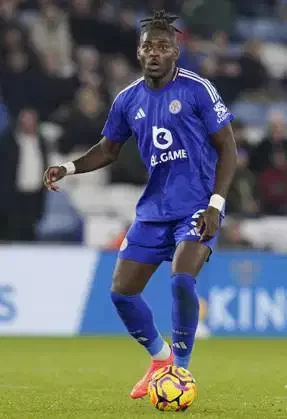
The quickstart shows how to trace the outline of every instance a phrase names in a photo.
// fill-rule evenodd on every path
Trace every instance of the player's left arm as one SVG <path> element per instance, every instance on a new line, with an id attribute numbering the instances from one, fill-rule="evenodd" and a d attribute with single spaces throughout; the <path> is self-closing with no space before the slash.
<path id="1" fill-rule="evenodd" d="M 236 168 L 236 162 L 237 156 L 236 145 L 231 125 L 230 123 L 217 132 L 211 135 L 212 140 L 218 154 L 218 159 L 216 169 L 215 183 L 213 193 L 206 211 L 199 220 L 198 227 L 201 232 L 203 230 L 201 237 L 201 241 L 206 241 L 212 238 L 216 233 L 220 225 L 220 216 L 221 210 L 225 203 L 226 198 L 231 185 Z"/>
<path id="2" fill-rule="evenodd" d="M 223 102 L 213 85 L 208 84 L 206 89 L 202 84 L 197 92 L 198 106 L 202 121 L 209 133 L 212 142 L 218 154 L 218 159 L 216 167 L 215 180 L 213 192 L 207 209 L 198 220 L 198 227 L 201 234 L 201 241 L 206 241 L 212 238 L 216 233 L 220 225 L 220 219 L 221 213 L 224 207 L 228 192 L 231 185 L 236 168 L 237 153 L 235 141 L 231 124 L 233 116 Z"/>
<path id="3" fill-rule="evenodd" d="M 218 160 L 216 168 L 215 186 L 214 187 L 213 194 L 219 195 L 226 200 L 229 189 L 231 185 L 236 168 L 237 156 L 236 142 L 235 141 L 231 124 L 229 123 L 219 131 L 211 135 L 212 141 L 217 151 L 218 156 Z"/>
<path id="4" fill-rule="evenodd" d="M 229 123 L 217 132 L 211 135 L 212 141 L 218 153 L 218 159 L 216 169 L 215 183 L 213 193 L 206 211 L 202 215 L 198 221 L 198 228 L 202 233 L 200 241 L 204 242 L 212 238 L 216 233 L 220 225 L 220 214 L 225 202 L 229 190 L 231 185 L 236 168 L 236 160 L 237 156 L 236 145 L 232 129 L 231 124 Z"/>

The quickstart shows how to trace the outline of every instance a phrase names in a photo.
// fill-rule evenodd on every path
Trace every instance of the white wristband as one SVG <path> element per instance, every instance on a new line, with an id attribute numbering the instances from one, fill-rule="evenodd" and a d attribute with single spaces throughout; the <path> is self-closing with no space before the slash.
<path id="1" fill-rule="evenodd" d="M 223 210 L 225 203 L 225 199 L 219 195 L 217 194 L 213 194 L 211 197 L 209 202 L 209 206 L 210 206 L 217 209 L 217 210 L 221 212 Z"/>
<path id="2" fill-rule="evenodd" d="M 64 167 L 66 170 L 66 175 L 71 175 L 75 173 L 76 169 L 75 164 L 71 161 L 63 164 L 61 164 L 61 167 Z"/>

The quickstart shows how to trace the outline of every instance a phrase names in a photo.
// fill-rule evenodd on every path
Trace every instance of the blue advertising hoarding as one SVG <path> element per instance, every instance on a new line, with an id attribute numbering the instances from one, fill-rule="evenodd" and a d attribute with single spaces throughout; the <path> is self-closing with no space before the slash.
<path id="1" fill-rule="evenodd" d="M 218 336 L 287 336 L 287 283 L 286 279 L 287 263 L 287 256 L 274 254 L 266 252 L 239 252 L 225 252 L 214 254 L 210 262 L 206 264 L 197 282 L 197 289 L 201 303 L 201 320 L 200 325 L 205 335 Z M 125 329 L 118 318 L 109 296 L 112 273 L 116 258 L 116 253 L 102 253 L 94 270 L 93 279 L 80 324 L 80 334 L 88 334 L 125 333 Z M 170 263 L 161 265 L 144 292 L 145 297 L 153 310 L 159 329 L 165 334 L 170 334 L 171 328 L 170 312 L 171 304 L 170 279 Z"/>
<path id="2" fill-rule="evenodd" d="M 93 249 L 80 246 L 8 246 L 0 246 L 0 335 L 69 336 L 92 334 L 126 334 L 126 330 L 119 319 L 110 298 L 110 288 L 113 271 L 117 256 L 116 252 L 98 252 Z M 201 302 L 200 322 L 197 332 L 198 336 L 287 337 L 287 256 L 266 252 L 224 252 L 213 254 L 210 262 L 206 264 L 197 281 L 197 291 Z M 150 281 L 144 293 L 146 299 L 153 310 L 157 324 L 163 334 L 170 335 L 171 327 L 171 316 L 170 263 L 161 266 Z"/>

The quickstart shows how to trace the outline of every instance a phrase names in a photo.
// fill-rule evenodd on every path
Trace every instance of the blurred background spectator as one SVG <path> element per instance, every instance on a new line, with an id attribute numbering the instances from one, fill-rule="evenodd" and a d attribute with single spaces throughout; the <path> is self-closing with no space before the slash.
<path id="1" fill-rule="evenodd" d="M 98 141 L 110 106 L 118 92 L 140 75 L 140 69 L 136 59 L 136 51 L 140 19 L 154 8 L 164 8 L 181 16 L 179 26 L 183 32 L 179 37 L 181 52 L 179 64 L 212 80 L 236 116 L 234 130 L 238 148 L 238 167 L 227 202 L 227 216 L 219 246 L 269 248 L 287 251 L 287 239 L 278 240 L 278 232 L 287 224 L 287 8 L 284 0 L 173 0 L 126 1 L 110 0 L 0 0 L 0 156 L 2 173 L 0 215 L 0 241 L 32 241 L 83 242 L 88 245 L 106 248 L 118 247 L 134 215 L 135 204 L 143 190 L 146 180 L 146 172 L 140 160 L 135 141 L 129 139 L 117 163 L 96 173 L 67 178 L 61 185 L 62 194 L 53 194 L 43 191 L 41 180 L 44 167 L 78 156 Z"/>
<path id="2" fill-rule="evenodd" d="M 63 76 L 71 74 L 73 69 L 72 54 L 72 43 L 67 19 L 62 10 L 57 6 L 57 2 L 52 2 L 40 1 L 40 8 L 39 15 L 36 17 L 35 22 L 31 27 L 31 39 L 35 48 L 43 63 L 52 62 L 55 74 L 61 75 Z"/>
<path id="3" fill-rule="evenodd" d="M 76 94 L 74 105 L 69 115 L 62 125 L 63 132 L 58 141 L 59 151 L 63 154 L 69 153 L 80 147 L 90 147 L 95 144 L 101 137 L 101 132 L 106 119 L 107 113 L 106 106 L 97 88 L 83 87 Z"/>
<path id="4" fill-rule="evenodd" d="M 282 150 L 285 154 L 287 151 L 287 125 L 284 114 L 280 112 L 275 112 L 270 115 L 268 121 L 268 127 L 266 135 L 258 145 L 254 149 L 252 156 L 250 165 L 251 169 L 255 172 L 260 173 L 270 166 L 273 161 L 273 151 L 277 151 Z"/>
<path id="5" fill-rule="evenodd" d="M 281 148 L 272 150 L 270 157 L 270 163 L 259 176 L 259 181 L 262 198 L 262 204 L 264 213 L 274 215 L 286 215 L 287 209 L 287 159 L 286 152 Z"/>
<path id="6" fill-rule="evenodd" d="M 1 137 L 0 146 L 0 162 L 1 182 L 0 187 L 2 199 L 0 205 L 0 239 L 10 241 L 31 241 L 35 240 L 35 230 L 37 221 L 39 221 L 43 213 L 44 207 L 45 193 L 41 180 L 44 168 L 47 164 L 47 153 L 45 145 L 45 139 L 39 131 L 37 111 L 30 109 L 23 109 L 19 115 L 16 124 L 12 124 L 9 128 L 7 133 Z"/>
<path id="7" fill-rule="evenodd" d="M 260 210 L 260 202 L 256 177 L 248 167 L 249 165 L 249 156 L 247 151 L 242 148 L 238 149 L 237 164 L 237 168 L 229 194 L 227 204 L 227 213 L 243 217 L 253 217 L 259 214 Z"/>

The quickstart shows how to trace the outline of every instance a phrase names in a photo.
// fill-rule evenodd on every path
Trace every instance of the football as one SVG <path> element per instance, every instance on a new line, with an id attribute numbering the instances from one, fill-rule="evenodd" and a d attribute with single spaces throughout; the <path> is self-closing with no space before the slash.
<path id="1" fill-rule="evenodd" d="M 192 375 L 188 370 L 171 365 L 160 369 L 153 375 L 149 384 L 148 393 L 151 404 L 160 411 L 185 411 L 194 401 L 197 393 L 195 380 Z"/>

